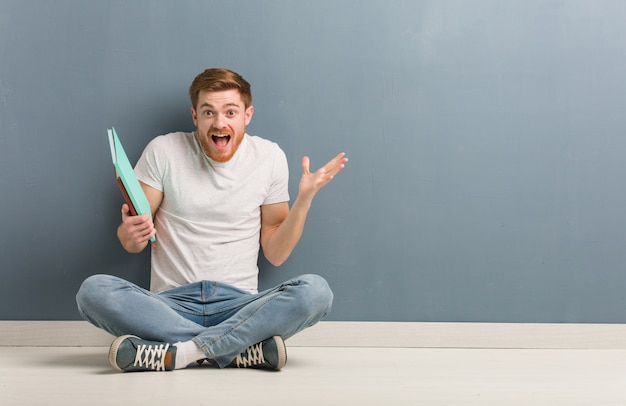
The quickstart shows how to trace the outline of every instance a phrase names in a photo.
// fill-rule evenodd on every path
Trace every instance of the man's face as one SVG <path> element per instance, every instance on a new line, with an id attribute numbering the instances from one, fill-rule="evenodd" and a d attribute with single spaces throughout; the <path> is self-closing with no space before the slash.
<path id="1" fill-rule="evenodd" d="M 191 109 L 192 117 L 197 129 L 200 142 L 206 154 L 213 160 L 217 162 L 227 162 L 232 158 L 242 141 L 245 133 L 246 127 L 251 120 L 254 110 L 251 105 L 246 109 L 238 90 L 233 89 L 224 91 L 215 92 L 201 91 L 198 100 L 198 105 Z"/>

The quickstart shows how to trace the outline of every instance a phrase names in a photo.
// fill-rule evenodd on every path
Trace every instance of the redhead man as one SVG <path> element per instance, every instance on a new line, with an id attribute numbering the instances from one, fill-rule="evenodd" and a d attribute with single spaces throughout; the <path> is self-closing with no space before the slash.
<path id="1" fill-rule="evenodd" d="M 206 70 L 195 78 L 190 87 L 191 115 L 197 130 L 191 133 L 178 132 L 157 137 L 148 144 L 136 165 L 135 171 L 150 204 L 153 215 L 132 216 L 126 204 L 122 205 L 122 221 L 116 233 L 123 247 L 130 253 L 143 252 L 154 235 L 158 242 L 151 247 L 151 268 L 150 291 L 111 275 L 93 275 L 84 281 L 77 295 L 78 310 L 83 318 L 117 337 L 111 345 L 109 359 L 113 367 L 121 371 L 175 370 L 206 361 L 221 368 L 231 366 L 280 370 L 288 360 L 284 340 L 320 321 L 330 310 L 334 296 L 324 278 L 311 274 L 302 275 L 263 292 L 258 292 L 258 256 L 260 248 L 269 262 L 277 266 L 287 259 L 300 239 L 311 203 L 316 193 L 344 168 L 347 159 L 342 152 L 314 173 L 309 171 L 309 158 L 302 158 L 302 175 L 296 200 L 289 208 L 287 159 L 276 143 L 245 133 L 254 113 L 250 84 L 236 72 L 219 68 Z"/>

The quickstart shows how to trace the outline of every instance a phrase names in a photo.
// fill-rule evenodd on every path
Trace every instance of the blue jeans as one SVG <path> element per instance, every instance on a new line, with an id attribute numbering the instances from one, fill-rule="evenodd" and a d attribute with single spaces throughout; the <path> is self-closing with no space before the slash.
<path id="1" fill-rule="evenodd" d="M 200 347 L 207 357 L 220 367 L 224 367 L 249 346 L 276 335 L 280 336 L 285 340 L 300 331 L 315 324 L 330 311 L 333 295 L 326 281 L 317 275 L 304 275 L 290 280 L 276 287 L 257 294 L 251 294 L 226 284 L 209 281 L 196 282 L 156 294 L 115 276 L 105 275 L 94 275 L 84 281 L 76 296 L 79 312 L 85 320 L 115 336 L 132 334 L 147 340 L 173 343 L 192 340 Z"/>

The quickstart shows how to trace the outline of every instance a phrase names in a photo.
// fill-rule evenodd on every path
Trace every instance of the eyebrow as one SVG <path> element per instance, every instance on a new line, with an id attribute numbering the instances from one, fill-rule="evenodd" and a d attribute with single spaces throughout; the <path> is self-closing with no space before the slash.
<path id="1" fill-rule="evenodd" d="M 228 103 L 223 106 L 224 107 L 234 107 L 241 108 L 241 106 L 239 104 L 235 103 Z M 199 106 L 200 108 L 207 107 L 211 109 L 216 109 L 215 107 L 205 102 L 206 103 L 203 103 Z"/>

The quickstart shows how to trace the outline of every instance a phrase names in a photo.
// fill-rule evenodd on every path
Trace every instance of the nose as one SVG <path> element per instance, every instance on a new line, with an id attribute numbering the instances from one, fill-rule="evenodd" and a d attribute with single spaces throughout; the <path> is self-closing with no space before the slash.
<path id="1" fill-rule="evenodd" d="M 215 119 L 213 124 L 213 128 L 214 127 L 218 129 L 221 129 L 225 127 L 225 120 L 223 115 L 219 113 L 217 115 L 216 113 Z"/>

